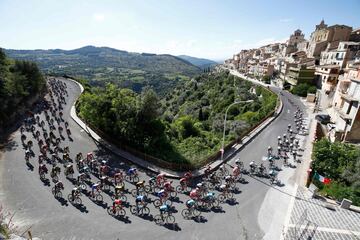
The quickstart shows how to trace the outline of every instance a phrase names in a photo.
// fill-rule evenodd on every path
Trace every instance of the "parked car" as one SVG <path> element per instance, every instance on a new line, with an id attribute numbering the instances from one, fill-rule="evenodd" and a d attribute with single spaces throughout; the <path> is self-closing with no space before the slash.
<path id="1" fill-rule="evenodd" d="M 319 114 L 315 116 L 315 119 L 319 121 L 321 124 L 326 124 L 330 123 L 330 116 L 326 114 Z"/>

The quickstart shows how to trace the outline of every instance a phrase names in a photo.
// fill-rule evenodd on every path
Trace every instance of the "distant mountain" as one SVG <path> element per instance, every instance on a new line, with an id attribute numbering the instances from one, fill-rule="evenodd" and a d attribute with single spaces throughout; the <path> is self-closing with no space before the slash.
<path id="1" fill-rule="evenodd" d="M 41 70 L 48 74 L 61 75 L 68 75 L 88 79 L 92 85 L 104 86 L 108 82 L 115 83 L 123 87 L 128 87 L 138 92 L 145 86 L 151 86 L 159 93 L 164 93 L 173 88 L 180 81 L 187 80 L 201 72 L 200 68 L 178 57 L 170 55 L 159 55 L 147 53 L 136 53 L 119 50 L 107 47 L 102 47 L 86 46 L 81 48 L 72 50 L 50 49 L 52 50 L 15 50 L 9 49 L 5 51 L 9 56 L 16 59 L 29 60 L 37 62 Z"/>
<path id="2" fill-rule="evenodd" d="M 203 69 L 206 68 L 213 66 L 218 64 L 218 63 L 212 60 L 202 58 L 198 58 L 185 55 L 179 55 L 178 57 L 189 62 L 194 65 Z"/>

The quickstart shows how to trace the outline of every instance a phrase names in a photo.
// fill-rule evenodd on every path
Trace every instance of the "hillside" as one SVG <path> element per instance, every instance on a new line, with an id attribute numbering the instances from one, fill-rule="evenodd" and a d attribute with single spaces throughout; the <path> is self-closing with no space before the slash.
<path id="1" fill-rule="evenodd" d="M 202 69 L 204 69 L 218 64 L 218 63 L 212 60 L 202 58 L 198 58 L 185 55 L 179 55 L 178 57 L 189 62 L 194 65 Z"/>
<path id="2" fill-rule="evenodd" d="M 24 112 L 31 103 L 37 100 L 38 95 L 45 90 L 45 80 L 35 63 L 26 61 L 15 61 L 7 57 L 2 49 L 0 47 L 0 120 L 0 133 L 4 130 L 6 126 L 9 126 L 14 123 L 16 116 Z"/>
<path id="3" fill-rule="evenodd" d="M 49 50 L 6 50 L 6 53 L 13 58 L 23 60 L 30 60 L 38 63 L 41 70 L 48 74 L 61 75 L 65 74 L 89 80 L 90 84 L 96 86 L 103 86 L 110 81 L 121 87 L 128 87 L 139 93 L 143 87 L 148 85 L 154 88 L 157 92 L 161 94 L 176 86 L 179 81 L 183 80 L 187 80 L 201 71 L 199 68 L 180 58 L 170 55 L 160 55 L 144 53 L 136 53 L 128 52 L 106 47 L 101 47 L 87 46 L 78 49 L 70 50 L 63 50 L 59 49 Z"/>
<path id="4" fill-rule="evenodd" d="M 225 109 L 236 100 L 254 100 L 254 102 L 235 105 L 229 109 L 228 116 L 225 143 L 227 144 L 241 136 L 245 132 L 260 121 L 275 108 L 277 96 L 266 89 L 261 87 L 254 87 L 251 83 L 231 75 L 226 71 L 219 73 L 211 73 L 199 75 L 190 81 L 178 86 L 168 93 L 161 99 L 151 90 L 145 88 L 141 94 L 137 94 L 128 89 L 120 89 L 113 85 L 109 85 L 104 89 L 91 88 L 82 95 L 78 101 L 77 110 L 82 118 L 107 134 L 113 141 L 117 141 L 122 146 L 129 146 L 140 151 L 168 162 L 196 167 L 203 165 L 211 157 L 219 152 L 221 145 Z"/>

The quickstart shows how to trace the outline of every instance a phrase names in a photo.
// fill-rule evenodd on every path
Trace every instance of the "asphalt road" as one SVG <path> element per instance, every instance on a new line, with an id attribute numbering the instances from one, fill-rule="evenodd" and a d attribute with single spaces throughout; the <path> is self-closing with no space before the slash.
<path id="1" fill-rule="evenodd" d="M 24 151 L 20 139 L 20 130 L 13 133 L 3 153 L 0 162 L 0 199 L 9 210 L 15 212 L 15 219 L 22 229 L 30 226 L 33 235 L 45 239 L 261 239 L 264 234 L 258 223 L 258 214 L 269 185 L 245 175 L 248 184 L 238 184 L 240 192 L 235 194 L 236 202 L 222 204 L 222 210 L 218 211 L 203 212 L 201 221 L 183 219 L 180 213 L 185 207 L 184 202 L 189 198 L 181 194 L 178 201 L 174 203 L 177 213 L 174 214 L 177 225 L 159 226 L 149 219 L 144 219 L 131 214 L 129 208 L 126 208 L 128 219 L 118 220 L 108 215 L 104 205 L 98 205 L 83 195 L 82 200 L 85 208 L 77 208 L 65 201 L 57 201 L 51 193 L 52 181 L 49 187 L 40 180 L 37 169 L 37 156 L 39 152 L 36 143 L 34 149 L 36 157 L 31 159 L 32 164 L 36 167 L 31 171 L 24 162 Z M 282 97 L 284 108 L 282 113 L 264 130 L 234 157 L 229 163 L 233 165 L 233 160 L 240 157 L 247 167 L 250 160 L 260 163 L 269 145 L 275 146 L 278 136 L 284 133 L 288 124 L 293 122 L 293 114 L 295 107 L 287 100 L 290 99 L 297 104 L 302 105 L 300 101 L 286 92 Z M 115 164 L 123 164 L 124 169 L 130 166 L 128 162 L 107 152 L 95 143 L 69 116 L 71 106 L 80 93 L 79 87 L 70 81 L 66 81 L 69 94 L 64 112 L 64 119 L 68 121 L 72 134 L 73 141 L 66 140 L 60 144 L 64 146 L 70 146 L 70 157 L 74 158 L 76 153 L 81 152 L 85 153 L 93 151 L 102 159 L 106 159 Z M 63 195 L 67 195 L 73 187 L 72 183 L 65 178 L 62 171 L 60 176 L 65 188 Z M 152 215 L 158 214 L 158 210 L 149 204 Z M 106 204 L 111 204 L 111 198 L 103 193 Z M 145 172 L 140 172 L 140 179 L 149 179 Z M 134 199 L 128 193 L 129 204 L 134 204 Z M 126 188 L 133 189 L 133 185 L 127 183 Z M 178 185 L 176 180 L 173 185 Z M 43 112 L 40 117 L 44 118 Z M 26 134 L 29 138 L 31 133 Z"/>

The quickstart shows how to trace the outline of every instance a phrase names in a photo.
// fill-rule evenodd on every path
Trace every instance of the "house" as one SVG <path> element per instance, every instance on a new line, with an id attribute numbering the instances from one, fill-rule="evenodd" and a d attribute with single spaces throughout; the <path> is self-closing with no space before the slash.
<path id="1" fill-rule="evenodd" d="M 360 143 L 360 113 L 359 109 L 360 93 L 360 62 L 352 62 L 346 67 L 344 75 L 339 76 L 339 82 L 336 89 L 333 101 L 332 107 L 329 111 L 332 121 L 334 121 L 336 128 L 330 132 L 330 139 L 334 141 L 336 140 L 340 141 L 353 142 Z"/>
<path id="2" fill-rule="evenodd" d="M 331 49 L 331 44 L 328 44 L 328 46 L 326 50 L 322 52 L 321 53 L 320 61 L 320 65 L 325 65 L 330 64 L 339 65 L 340 69 L 343 69 L 346 65 L 347 61 L 355 60 L 354 59 L 355 55 L 360 51 L 360 42 L 359 42 L 340 41 L 342 42 L 338 42 L 337 47 Z"/>
<path id="3" fill-rule="evenodd" d="M 316 66 L 315 75 L 315 82 L 318 88 L 322 90 L 326 93 L 328 94 L 333 91 L 334 91 L 336 87 L 339 74 L 340 67 L 341 66 L 337 65 L 332 64 L 334 65 L 324 65 Z"/>
<path id="4" fill-rule="evenodd" d="M 289 67 L 289 70 L 287 80 L 292 86 L 295 86 L 299 84 L 305 83 L 312 84 L 314 77 L 315 69 L 312 67 L 307 67 L 306 64 L 303 65 L 299 64 L 298 63 L 296 67 Z"/>
<path id="5" fill-rule="evenodd" d="M 352 32 L 352 27 L 351 27 L 344 25 L 335 25 L 328 27 L 329 26 L 324 23 L 323 19 L 318 26 L 317 24 L 314 32 L 312 32 L 310 37 L 309 44 L 307 50 L 307 55 L 310 59 L 311 57 L 318 58 L 319 58 L 322 51 L 324 51 L 328 45 L 328 43 L 330 43 L 342 41 L 348 41 Z"/>

